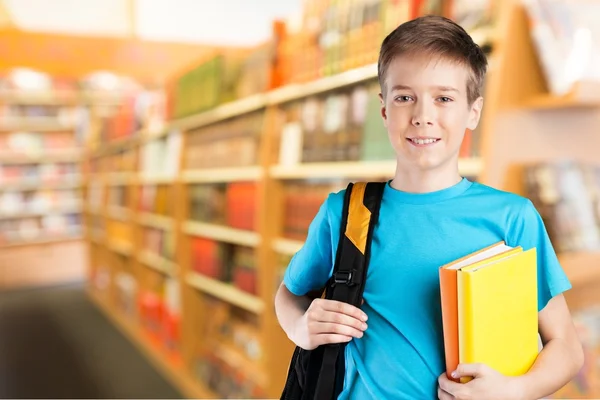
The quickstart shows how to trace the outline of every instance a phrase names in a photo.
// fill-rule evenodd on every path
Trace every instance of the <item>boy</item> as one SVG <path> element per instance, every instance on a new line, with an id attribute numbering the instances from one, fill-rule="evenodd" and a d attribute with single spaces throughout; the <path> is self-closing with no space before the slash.
<path id="1" fill-rule="evenodd" d="M 385 187 L 378 224 L 374 232 L 369 269 L 361 308 L 323 299 L 309 300 L 305 293 L 323 286 L 331 275 L 337 246 L 344 193 L 330 194 L 313 221 L 305 244 L 291 261 L 275 300 L 276 312 L 281 325 L 291 340 L 302 348 L 311 349 L 323 344 L 347 342 L 344 387 L 339 399 L 539 399 L 554 392 L 569 381 L 583 365 L 583 353 L 562 293 L 571 286 L 559 264 L 539 214 L 529 200 L 470 181 L 460 176 L 458 170 L 458 153 L 466 128 L 475 129 L 479 121 L 483 102 L 481 90 L 487 66 L 485 55 L 460 26 L 442 17 L 427 16 L 402 24 L 383 41 L 379 58 L 381 114 L 397 158 L 396 176 Z M 506 377 L 484 365 L 460 365 L 457 371 L 446 371 L 455 377 L 470 376 L 475 379 L 463 385 L 446 378 L 439 292 L 438 268 L 448 262 L 501 240 L 511 246 L 536 247 L 538 256 L 538 291 L 539 329 L 544 347 L 530 371 L 522 377 Z"/>

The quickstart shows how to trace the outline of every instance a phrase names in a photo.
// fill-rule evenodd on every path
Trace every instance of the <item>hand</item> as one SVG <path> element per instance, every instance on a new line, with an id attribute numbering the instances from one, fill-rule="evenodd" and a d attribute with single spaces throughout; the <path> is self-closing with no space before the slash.
<path id="1" fill-rule="evenodd" d="M 294 329 L 293 340 L 298 346 L 306 350 L 311 350 L 324 344 L 349 342 L 352 338 L 359 338 L 363 336 L 363 332 L 368 328 L 365 322 L 367 318 L 366 314 L 358 308 L 346 303 L 331 300 L 321 299 L 315 299 L 311 303 L 304 315 L 298 320 Z"/>
<path id="2" fill-rule="evenodd" d="M 513 377 L 508 377 L 483 364 L 460 364 L 457 369 L 452 374 L 453 378 L 470 377 L 474 378 L 467 383 L 459 383 L 449 380 L 445 372 L 438 379 L 438 399 L 443 400 L 502 400 L 521 399 L 522 395 L 519 387 L 517 378 Z"/>

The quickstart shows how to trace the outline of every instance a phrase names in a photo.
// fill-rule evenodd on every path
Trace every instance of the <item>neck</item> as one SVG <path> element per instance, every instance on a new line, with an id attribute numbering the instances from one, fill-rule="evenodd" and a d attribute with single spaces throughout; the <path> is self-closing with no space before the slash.
<path id="1" fill-rule="evenodd" d="M 459 173 L 457 163 L 446 163 L 450 165 L 443 165 L 436 168 L 424 170 L 425 169 L 415 169 L 414 166 L 409 167 L 399 162 L 397 164 L 395 176 L 390 184 L 392 188 L 405 192 L 412 193 L 425 193 L 443 190 L 459 183 L 462 179 Z"/>

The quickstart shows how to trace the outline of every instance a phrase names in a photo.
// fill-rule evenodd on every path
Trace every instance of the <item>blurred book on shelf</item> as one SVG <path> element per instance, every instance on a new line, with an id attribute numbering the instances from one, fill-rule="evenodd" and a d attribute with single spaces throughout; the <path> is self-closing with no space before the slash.
<path id="1" fill-rule="evenodd" d="M 178 131 L 169 132 L 166 137 L 150 141 L 142 145 L 141 152 L 139 159 L 140 161 L 139 170 L 142 177 L 153 177 L 170 178 L 174 179 L 177 175 L 179 168 L 180 154 L 181 156 L 182 134 Z"/>
<path id="2" fill-rule="evenodd" d="M 475 42 L 479 44 L 486 53 L 492 52 L 497 26 L 497 17 L 499 13 L 500 1 L 496 0 L 443 0 L 444 14 L 456 22 L 470 34 Z"/>
<path id="3" fill-rule="evenodd" d="M 120 149 L 115 152 L 111 154 L 104 156 L 101 162 L 102 164 L 102 168 L 104 171 L 119 172 L 130 172 L 132 173 L 137 171 L 137 152 L 133 149 Z"/>
<path id="4" fill-rule="evenodd" d="M 550 93 L 557 96 L 564 95 L 573 89 L 573 85 L 578 82 L 600 82 L 599 68 L 600 64 L 599 48 L 600 32 L 597 27 L 597 16 L 600 11 L 600 4 L 591 1 L 539 0 L 528 0 L 523 2 L 526 8 L 529 24 L 530 35 Z M 597 92 L 586 94 L 597 99 Z"/>
<path id="5" fill-rule="evenodd" d="M 115 291 L 115 305 L 118 311 L 124 315 L 127 318 L 133 321 L 136 321 L 137 312 L 136 295 L 138 291 L 138 282 L 133 274 L 129 272 L 125 272 L 124 270 L 116 270 L 113 276 Z M 120 260 L 121 265 L 126 261 Z"/>
<path id="6" fill-rule="evenodd" d="M 82 230 L 81 216 L 82 194 L 79 187 L 81 175 L 79 165 L 81 153 L 81 143 L 71 125 L 75 122 L 72 114 L 73 105 L 43 94 L 58 90 L 70 90 L 69 84 L 32 70 L 14 69 L 0 79 L 0 121 L 11 122 L 0 131 L 0 245 L 34 244 L 40 242 L 67 240 L 80 237 Z"/>
<path id="7" fill-rule="evenodd" d="M 96 180 L 92 180 L 88 182 L 87 195 L 87 203 L 89 208 L 96 213 L 100 210 L 104 203 L 104 185 L 100 182 Z"/>
<path id="8" fill-rule="evenodd" d="M 227 226 L 238 229 L 250 231 L 256 230 L 256 214 L 258 205 L 257 196 L 257 185 L 253 182 L 235 182 L 227 184 L 209 184 L 195 185 L 190 187 L 190 218 L 195 221 Z"/>
<path id="9" fill-rule="evenodd" d="M 0 219 L 0 245 L 23 244 L 64 239 L 66 240 L 80 237 L 82 230 L 81 218 L 79 214 L 69 213 L 63 214 L 52 214 L 35 217 L 13 218 Z"/>
<path id="10" fill-rule="evenodd" d="M 226 224 L 226 185 L 222 184 L 204 184 L 190 186 L 190 218 L 196 221 L 200 221 L 213 224 Z"/>
<path id="11" fill-rule="evenodd" d="M 168 185 L 160 184 L 158 185 L 142 185 L 139 189 L 140 193 L 139 198 L 139 210 L 143 212 L 161 215 L 164 216 L 172 217 L 173 215 L 175 205 L 173 202 L 173 197 L 171 191 L 172 190 Z"/>
<path id="12" fill-rule="evenodd" d="M 228 280 L 228 275 L 227 266 L 231 264 L 231 245 L 226 244 L 210 239 L 198 237 L 191 238 L 191 254 L 190 252 L 191 262 L 190 264 L 193 271 L 208 277 L 224 281 Z"/>
<path id="13" fill-rule="evenodd" d="M 144 228 L 142 235 L 142 250 L 150 252 L 150 253 L 164 258 L 168 260 L 175 260 L 175 231 L 152 228 Z"/>
<path id="14" fill-rule="evenodd" d="M 193 370 L 194 375 L 219 397 L 228 398 L 262 398 L 266 397 L 265 388 L 266 377 L 262 365 L 264 359 L 260 336 L 259 324 L 257 318 L 249 313 L 209 296 L 203 296 L 207 311 L 211 309 L 211 318 L 205 318 L 196 328 L 196 332 L 204 339 L 194 355 Z"/>
<path id="15" fill-rule="evenodd" d="M 187 137 L 185 152 L 184 169 L 192 170 L 196 169 L 252 166 L 257 164 L 264 119 L 264 112 L 260 111 L 230 119 L 226 121 L 190 132 Z"/>
<path id="16" fill-rule="evenodd" d="M 479 1 L 466 7 L 463 1 L 457 1 L 449 7 L 442 1 L 400 0 L 358 0 L 354 1 L 311 0 L 303 2 L 302 15 L 285 22 L 273 21 L 270 40 L 249 50 L 244 54 L 224 51 L 213 54 L 194 67 L 183 72 L 168 85 L 168 115 L 172 118 L 180 118 L 211 109 L 221 104 L 269 91 L 286 85 L 304 83 L 376 63 L 380 45 L 386 34 L 402 23 L 419 15 L 432 14 L 453 16 L 473 29 L 488 28 L 493 22 L 492 1 Z"/>
<path id="17" fill-rule="evenodd" d="M 550 397 L 554 399 L 585 399 L 598 398 L 600 395 L 600 309 L 597 305 L 573 313 L 573 321 L 579 337 L 582 343 L 584 354 L 584 365 L 574 378 L 566 385 Z"/>
<path id="18" fill-rule="evenodd" d="M 72 132 L 53 132 L 43 133 L 27 131 L 13 131 L 0 136 L 0 164 L 8 162 L 2 160 L 6 157 L 10 161 L 26 160 L 30 157 L 37 157 L 42 160 L 44 156 L 50 157 L 62 150 L 64 154 L 70 151 L 77 151 L 80 145 Z"/>
<path id="19" fill-rule="evenodd" d="M 180 358 L 181 348 L 180 344 L 181 338 L 181 315 L 180 292 L 180 285 L 177 279 L 161 276 L 163 275 L 155 274 L 145 280 L 145 285 L 139 291 L 137 298 L 137 307 L 140 327 L 143 334 L 150 339 L 151 343 L 158 348 L 166 352 L 170 359 L 178 363 Z"/>
<path id="20" fill-rule="evenodd" d="M 19 214 L 35 214 L 42 215 L 46 213 L 75 212 L 82 206 L 82 198 L 79 192 L 71 190 L 66 190 L 36 189 L 38 190 L 18 191 L 6 191 L 0 192 L 0 218 L 15 217 Z"/>
<path id="21" fill-rule="evenodd" d="M 195 237 L 191 239 L 191 265 L 193 271 L 204 276 L 227 283 L 243 291 L 253 295 L 257 295 L 257 278 L 256 255 L 255 250 L 252 248 L 224 243 L 205 238 Z"/>
<path id="22" fill-rule="evenodd" d="M 129 205 L 129 199 L 131 188 L 127 186 L 123 185 L 111 185 L 108 190 L 108 206 L 113 207 L 127 208 Z"/>
<path id="23" fill-rule="evenodd" d="M 340 186 L 329 183 L 323 183 L 319 184 L 298 182 L 299 183 L 288 183 L 285 188 L 284 200 L 283 227 L 282 235 L 286 238 L 296 240 L 305 240 L 307 235 L 310 224 L 318 212 L 321 206 L 329 194 Z"/>
<path id="24" fill-rule="evenodd" d="M 553 244 L 557 251 L 561 252 L 578 251 L 600 251 L 600 166 L 568 161 L 548 162 L 527 166 L 525 170 L 525 182 L 528 196 L 535 205 L 547 226 Z"/>
<path id="25" fill-rule="evenodd" d="M 89 74 L 81 80 L 80 85 L 83 91 L 94 93 L 100 100 L 102 95 L 113 98 L 117 101 L 103 103 L 99 101 L 94 104 L 92 115 L 94 122 L 87 138 L 88 143 L 94 150 L 113 142 L 140 137 L 149 137 L 160 134 L 165 130 L 168 117 L 168 103 L 167 94 L 164 88 L 147 88 L 130 78 L 105 71 Z"/>
<path id="26" fill-rule="evenodd" d="M 133 242 L 133 230 L 132 226 L 129 222 L 125 222 L 115 219 L 109 218 L 106 223 L 106 238 L 110 241 L 109 246 L 116 244 L 117 245 L 121 245 L 130 246 Z"/>
<path id="27" fill-rule="evenodd" d="M 337 90 L 317 96 L 313 96 L 293 102 L 285 106 L 283 123 L 280 131 L 278 164 L 285 166 L 291 166 L 303 163 L 318 162 L 395 160 L 395 154 L 381 115 L 381 102 L 379 98 L 380 87 L 377 81 L 363 84 L 358 84 L 352 87 Z M 468 131 L 459 154 L 464 158 L 476 157 L 478 153 L 480 130 Z"/>
<path id="28" fill-rule="evenodd" d="M 13 186 L 22 187 L 36 185 L 44 186 L 45 185 L 55 185 L 57 184 L 66 185 L 79 183 L 80 179 L 79 166 L 74 163 L 37 163 L 33 164 L 16 165 L 6 164 L 0 164 L 0 184 L 8 186 Z"/>

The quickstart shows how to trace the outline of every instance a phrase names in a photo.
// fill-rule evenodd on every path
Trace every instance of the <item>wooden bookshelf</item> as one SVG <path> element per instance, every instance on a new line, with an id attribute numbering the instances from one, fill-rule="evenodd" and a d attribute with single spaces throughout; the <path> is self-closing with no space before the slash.
<path id="1" fill-rule="evenodd" d="M 293 166 L 283 166 L 277 165 L 270 168 L 270 175 L 275 178 L 282 179 L 298 179 L 321 178 L 335 177 L 358 178 L 368 179 L 372 178 L 393 177 L 395 172 L 396 163 L 393 159 L 388 161 L 341 162 L 332 162 L 320 163 L 320 162 L 301 164 Z M 481 159 L 460 159 L 459 166 L 460 171 L 463 175 L 472 176 L 476 176 L 481 172 L 482 166 Z"/>
<path id="2" fill-rule="evenodd" d="M 41 132 L 52 132 L 69 131 L 74 129 L 74 124 L 70 123 L 65 123 L 59 122 L 57 118 L 53 117 L 5 117 L 0 119 L 0 131 L 14 131 L 23 130 Z"/>
<path id="3" fill-rule="evenodd" d="M 229 366 L 237 370 L 247 371 L 252 375 L 252 380 L 262 386 L 266 386 L 268 381 L 268 377 L 263 368 L 257 365 L 255 361 L 249 359 L 239 351 L 229 344 L 217 342 L 210 344 L 214 346 L 216 356 L 225 362 Z"/>
<path id="4" fill-rule="evenodd" d="M 263 94 L 259 94 L 247 98 L 238 100 L 234 102 L 222 105 L 212 110 L 206 112 L 175 120 L 168 127 L 174 129 L 188 130 L 194 128 L 198 128 L 224 120 L 233 117 L 259 110 L 267 106 L 267 96 Z"/>
<path id="5" fill-rule="evenodd" d="M 261 241 L 260 235 L 255 232 L 241 230 L 224 226 L 191 221 L 187 221 L 183 226 L 183 232 L 189 235 L 197 236 L 233 244 L 251 247 L 255 247 L 259 245 Z"/>
<path id="6" fill-rule="evenodd" d="M 579 287 L 589 284 L 600 283 L 600 251 L 592 252 L 582 252 L 565 253 L 559 255 L 559 260 L 572 285 L 575 290 Z"/>
<path id="7" fill-rule="evenodd" d="M 11 89 L 4 89 L 0 91 L 0 102 L 6 104 L 46 106 L 72 106 L 80 104 L 95 105 L 118 105 L 122 103 L 122 94 L 112 95 L 105 93 L 99 93 L 87 91 L 73 90 L 33 90 Z"/>
<path id="8" fill-rule="evenodd" d="M 30 164 L 35 163 L 39 164 L 44 163 L 71 162 L 79 162 L 82 158 L 80 149 L 57 149 L 55 150 L 42 150 L 36 154 L 14 154 L 14 152 L 0 152 L 0 164 Z"/>
<path id="9" fill-rule="evenodd" d="M 74 177 L 70 179 L 65 179 L 65 177 L 61 177 L 59 180 L 53 181 L 42 181 L 22 180 L 17 182 L 7 183 L 3 183 L 0 188 L 0 191 L 5 190 L 27 191 L 31 190 L 46 189 L 74 189 L 80 187 L 81 185 L 79 177 Z"/>
<path id="10" fill-rule="evenodd" d="M 103 208 L 104 207 L 95 205 L 93 206 L 88 204 L 85 208 L 85 212 L 92 215 L 99 215 L 103 213 Z"/>
<path id="11" fill-rule="evenodd" d="M 313 181 L 390 178 L 395 174 L 395 161 L 305 163 L 291 166 L 277 165 L 277 158 L 281 128 L 281 116 L 287 105 L 291 102 L 377 79 L 376 65 L 372 64 L 311 82 L 288 86 L 219 106 L 204 112 L 171 121 L 157 137 L 165 137 L 173 128 L 183 131 L 185 149 L 192 132 L 257 112 L 265 113 L 261 132 L 257 165 L 251 167 L 211 168 L 198 170 L 186 169 L 183 158 L 176 177 L 144 176 L 140 173 L 124 173 L 120 178 L 117 171 L 103 171 L 107 184 L 131 187 L 138 184 L 167 185 L 174 188 L 176 209 L 172 218 L 142 213 L 132 213 L 139 225 L 172 231 L 176 236 L 177 258 L 171 265 L 143 251 L 139 233 L 129 250 L 136 262 L 164 273 L 168 266 L 178 266 L 177 278 L 182 286 L 184 333 L 182 337 L 183 358 L 191 366 L 198 348 L 218 353 L 232 368 L 244 371 L 249 368 L 244 357 L 223 343 L 205 343 L 194 328 L 206 326 L 212 311 L 210 299 L 218 299 L 232 307 L 248 311 L 258 317 L 257 326 L 264 358 L 255 368 L 264 370 L 266 377 L 263 383 L 270 398 L 278 397 L 283 384 L 293 346 L 278 326 L 273 306 L 281 255 L 294 255 L 302 246 L 304 242 L 282 238 L 284 189 L 294 180 L 301 180 L 310 185 Z M 523 195 L 522 178 L 515 166 L 534 161 L 553 159 L 564 154 L 576 159 L 595 160 L 600 143 L 597 122 L 565 117 L 566 113 L 553 111 L 578 109 L 578 113 L 591 112 L 600 102 L 581 92 L 558 97 L 547 93 L 530 39 L 522 7 L 513 0 L 502 2 L 498 26 L 494 31 L 477 32 L 477 41 L 494 42 L 493 64 L 486 83 L 486 102 L 480 131 L 481 139 L 479 156 L 458 161 L 461 175 L 477 178 L 478 182 Z M 191 219 L 190 193 L 192 187 L 207 184 L 222 184 L 253 181 L 257 188 L 257 231 L 246 231 Z M 251 295 L 225 282 L 202 275 L 194 271 L 191 260 L 193 236 L 224 243 L 254 248 L 256 257 L 258 295 Z M 600 278 L 599 258 L 597 253 L 560 254 L 561 263 L 574 285 L 573 294 Z M 93 157 L 100 157 L 112 151 L 134 150 L 137 143 L 153 139 L 146 135 L 141 141 L 132 139 L 113 144 Z M 564 131 L 565 127 L 578 132 L 579 144 L 574 144 L 572 134 Z M 584 299 L 600 302 L 596 294 L 592 293 Z M 552 110 L 541 118 L 539 110 Z M 114 244 L 107 240 L 107 248 L 114 248 Z M 489 36 L 498 34 L 497 40 L 490 40 Z M 132 340 L 140 339 L 136 332 Z"/>
<path id="12" fill-rule="evenodd" d="M 555 95 L 545 92 L 533 94 L 524 101 L 523 108 L 533 111 L 538 110 L 542 111 L 547 110 L 551 111 L 563 109 L 572 111 L 578 109 L 593 109 L 600 108 L 600 83 L 591 81 L 589 82 L 576 82 L 570 91 L 563 95 Z"/>
<path id="13" fill-rule="evenodd" d="M 6 168 L 4 173 L 0 173 L 0 197 L 8 192 L 33 192 L 29 193 L 18 193 L 19 196 L 34 196 L 40 200 L 48 200 L 52 206 L 40 208 L 25 208 L 17 212 L 3 213 L 0 217 L 3 221 L 28 219 L 38 227 L 25 230 L 6 227 L 7 232 L 0 232 L 0 249 L 0 288 L 15 288 L 51 285 L 84 280 L 87 267 L 85 252 L 87 244 L 83 239 L 84 223 L 71 220 L 70 215 L 82 216 L 84 208 L 78 200 L 82 178 L 80 164 L 85 153 L 76 140 L 77 118 L 71 118 L 71 113 L 77 105 L 73 100 L 73 92 L 59 91 L 29 91 L 21 89 L 10 89 L 6 88 L 0 89 L 0 103 L 6 107 L 0 120 L 0 140 L 3 144 L 0 150 L 0 164 Z M 27 140 L 20 143 L 27 147 L 13 150 L 10 145 L 11 135 L 23 134 L 43 140 L 43 145 L 31 143 Z M 44 170 L 50 164 L 69 163 L 75 168 L 67 175 Z M 65 229 L 55 230 L 43 219 L 48 216 L 64 218 Z M 51 198 L 51 190 L 69 191 L 70 198 L 55 205 Z M 52 143 L 55 136 L 68 138 L 69 147 L 57 148 L 62 140 Z M 26 112 L 22 106 L 36 109 L 34 113 Z M 26 171 L 30 164 L 35 171 Z M 58 106 L 62 112 L 55 113 Z"/>
<path id="14" fill-rule="evenodd" d="M 113 251 L 119 254 L 126 256 L 130 256 L 132 255 L 134 250 L 133 248 L 133 244 L 131 243 L 126 242 L 113 239 L 112 240 L 108 240 L 108 248 Z"/>
<path id="15" fill-rule="evenodd" d="M 103 313 L 131 342 L 135 344 L 138 348 L 155 367 L 176 387 L 180 389 L 187 398 L 200 399 L 215 399 L 218 397 L 198 381 L 194 379 L 186 369 L 180 365 L 176 365 L 169 361 L 167 355 L 163 353 L 149 340 L 144 336 L 133 322 L 123 316 L 109 303 L 91 290 L 88 293 L 89 297 Z"/>
<path id="16" fill-rule="evenodd" d="M 82 207 L 79 205 L 73 205 L 75 206 L 61 207 L 56 207 L 48 209 L 37 211 L 25 211 L 9 213 L 0 213 L 0 219 L 14 219 L 23 218 L 38 217 L 46 215 L 56 215 L 78 213 L 82 212 Z"/>
<path id="17" fill-rule="evenodd" d="M 8 249 L 24 247 L 33 246 L 42 246 L 56 244 L 60 244 L 70 242 L 80 242 L 83 238 L 79 235 L 66 235 L 64 236 L 46 237 L 38 239 L 34 239 L 18 242 L 13 242 L 5 244 L 0 244 L 0 249 Z"/>
<path id="18" fill-rule="evenodd" d="M 318 80 L 301 84 L 292 84 L 269 93 L 267 102 L 271 105 L 276 105 L 300 99 L 330 91 L 336 89 L 358 84 L 368 80 L 372 80 L 377 78 L 377 64 L 374 63 L 335 75 L 322 78 Z"/>
<path id="19" fill-rule="evenodd" d="M 106 211 L 107 209 L 107 215 L 111 218 L 124 222 L 129 222 L 132 217 L 132 212 L 128 208 L 119 206 L 111 205 L 106 207 Z"/>
<path id="20" fill-rule="evenodd" d="M 189 285 L 205 293 L 220 299 L 226 302 L 254 313 L 259 314 L 263 312 L 265 308 L 264 302 L 259 298 L 236 288 L 230 284 L 219 281 L 202 275 L 197 273 L 187 273 L 186 281 Z"/>
<path id="21" fill-rule="evenodd" d="M 151 175 L 141 175 L 137 177 L 137 183 L 145 185 L 154 185 L 171 184 L 175 181 L 176 177 L 171 176 Z"/>
<path id="22" fill-rule="evenodd" d="M 137 175 L 133 172 L 114 172 L 110 173 L 107 173 L 104 178 L 108 186 L 123 186 L 133 184 L 137 182 Z"/>
<path id="23" fill-rule="evenodd" d="M 7 104 L 30 105 L 39 105 L 52 106 L 71 105 L 75 104 L 77 99 L 77 93 L 73 91 L 69 91 L 65 90 L 61 91 L 47 90 L 13 90 L 4 90 L 0 91 L 0 102 Z"/>
<path id="24" fill-rule="evenodd" d="M 139 213 L 137 219 L 138 219 L 138 223 L 145 226 L 152 227 L 157 229 L 170 230 L 174 229 L 175 221 L 174 219 L 170 217 L 157 214 L 149 213 Z"/>
<path id="25" fill-rule="evenodd" d="M 148 251 L 142 251 L 138 257 L 139 262 L 155 270 L 170 276 L 175 276 L 178 272 L 178 266 L 173 262 L 158 255 Z"/>
<path id="26" fill-rule="evenodd" d="M 300 241 L 282 238 L 276 238 L 272 243 L 272 250 L 279 254 L 286 255 L 293 255 L 299 251 L 304 244 L 304 242 Z"/>
<path id="27" fill-rule="evenodd" d="M 185 183 L 214 183 L 225 182 L 248 181 L 259 181 L 263 175 L 263 171 L 261 167 L 253 166 L 255 167 L 224 168 L 220 168 L 200 170 L 187 170 L 182 172 L 182 178 Z"/>

